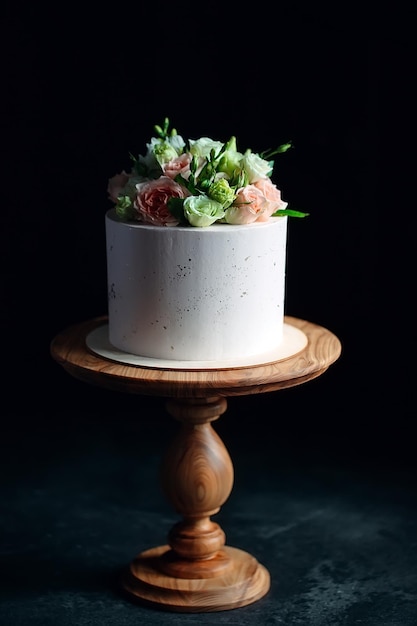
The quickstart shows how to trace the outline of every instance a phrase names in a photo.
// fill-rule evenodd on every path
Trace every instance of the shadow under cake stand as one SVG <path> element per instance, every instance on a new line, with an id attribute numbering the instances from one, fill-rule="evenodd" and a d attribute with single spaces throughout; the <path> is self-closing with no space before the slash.
<path id="1" fill-rule="evenodd" d="M 285 328 L 304 338 L 294 344 L 295 353 L 274 361 L 249 366 L 193 368 L 183 364 L 177 368 L 126 363 L 120 355 L 104 356 L 91 347 L 91 338 L 106 331 L 107 317 L 102 316 L 70 327 L 56 336 L 51 343 L 51 355 L 71 376 L 88 383 L 120 392 L 165 397 L 167 412 L 182 423 L 164 458 L 161 474 L 162 487 L 169 501 L 182 518 L 169 532 L 166 544 L 148 549 L 136 556 L 122 575 L 122 587 L 130 598 L 164 610 L 183 612 L 206 612 L 227 610 L 245 606 L 262 598 L 270 589 L 270 576 L 268 570 L 247 552 L 226 545 L 223 529 L 210 518 L 218 512 L 232 491 L 234 474 L 232 461 L 222 441 L 210 424 L 227 410 L 227 397 L 276 391 L 302 384 L 323 374 L 341 355 L 341 344 L 338 338 L 324 327 L 293 317 L 285 316 Z"/>

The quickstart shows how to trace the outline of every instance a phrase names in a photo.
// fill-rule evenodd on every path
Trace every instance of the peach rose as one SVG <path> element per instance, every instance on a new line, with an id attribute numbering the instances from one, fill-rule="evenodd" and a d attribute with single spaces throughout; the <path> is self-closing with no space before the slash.
<path id="1" fill-rule="evenodd" d="M 263 212 L 265 204 L 265 198 L 261 190 L 260 190 L 254 185 L 248 185 L 237 190 L 237 193 L 233 205 L 226 210 L 225 221 L 230 224 L 234 224 L 238 225 L 249 224 L 256 221 Z"/>
<path id="2" fill-rule="evenodd" d="M 108 184 L 107 190 L 109 199 L 115 203 L 117 203 L 118 196 L 119 196 L 128 182 L 131 176 L 123 170 L 120 174 L 116 174 L 116 175 L 109 179 Z"/>
<path id="3" fill-rule="evenodd" d="M 254 183 L 254 185 L 262 194 L 265 200 L 263 212 L 259 214 L 257 221 L 267 221 L 272 214 L 279 210 L 284 210 L 288 205 L 288 203 L 282 201 L 280 191 L 272 181 L 268 178 L 263 178 Z"/>
<path id="4" fill-rule="evenodd" d="M 184 178 L 188 179 L 190 171 L 190 165 L 192 157 L 189 153 L 184 153 L 176 158 L 162 165 L 164 175 L 174 179 L 177 175 L 181 174 Z"/>
<path id="5" fill-rule="evenodd" d="M 189 192 L 183 187 L 178 184 L 168 176 L 161 176 L 160 178 L 137 184 L 136 186 L 137 192 L 135 203 L 135 207 L 142 221 L 152 224 L 162 226 L 175 226 L 180 222 L 172 215 L 168 207 L 168 202 L 171 197 L 184 198 L 189 196 Z"/>

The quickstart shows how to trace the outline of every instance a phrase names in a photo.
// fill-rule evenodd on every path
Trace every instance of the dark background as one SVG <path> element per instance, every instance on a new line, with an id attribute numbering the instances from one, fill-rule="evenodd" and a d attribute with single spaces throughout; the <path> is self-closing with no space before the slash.
<path id="1" fill-rule="evenodd" d="M 394 501 L 407 491 L 407 502 L 415 484 L 414 404 L 410 403 L 414 367 L 407 353 L 415 342 L 400 300 L 395 300 L 401 281 L 385 245 L 387 231 L 401 231 L 402 249 L 412 246 L 412 228 L 390 217 L 402 203 L 400 182 L 412 168 L 400 164 L 400 154 L 407 148 L 415 52 L 415 39 L 392 21 L 366 23 L 362 14 L 307 12 L 303 15 L 287 10 L 273 20 L 265 13 L 256 18 L 235 7 L 221 14 L 214 7 L 172 6 L 141 7 L 137 12 L 124 6 L 84 11 L 65 6 L 43 8 L 34 4 L 8 11 L 3 42 L 3 209 L 1 235 L 1 297 L 3 422 L 2 439 L 5 493 L 28 492 L 52 478 L 69 458 L 73 472 L 84 471 L 84 462 L 91 451 L 90 473 L 95 461 L 112 466 L 112 445 L 132 463 L 135 435 L 139 460 L 152 477 L 153 464 L 177 427 L 164 411 L 164 399 L 125 395 L 91 387 L 70 377 L 50 356 L 49 345 L 56 334 L 70 325 L 107 313 L 104 216 L 109 204 L 106 191 L 108 178 L 130 164 L 128 153 L 142 153 L 154 127 L 167 116 L 185 139 L 204 135 L 223 141 L 235 134 L 239 148 L 260 151 L 291 139 L 296 148 L 276 160 L 274 180 L 291 206 L 310 213 L 309 218 L 289 221 L 286 313 L 327 327 L 342 340 L 342 357 L 321 377 L 302 386 L 280 392 L 230 399 L 228 411 L 216 425 L 249 487 L 257 490 L 256 469 L 244 465 L 249 453 L 260 454 L 267 468 L 280 458 L 277 479 L 291 489 L 288 467 L 313 475 L 321 467 L 327 478 L 347 471 L 346 490 L 353 489 L 350 475 L 362 485 L 377 478 L 382 500 L 385 483 Z M 8 566 L 17 583 L 9 589 L 12 598 L 22 581 L 17 573 L 26 562 L 11 551 Z M 378 618 L 372 604 L 356 617 L 368 616 L 367 626 L 397 623 Z M 31 623 L 25 614 L 9 609 L 5 623 Z M 23 499 L 13 511 L 22 520 L 34 502 Z M 405 612 L 397 624 L 417 624 Z M 74 489 L 67 474 L 61 489 Z M 300 478 L 295 488 L 312 488 Z M 41 567 L 45 585 L 51 571 Z M 398 615 L 391 604 L 384 615 Z M 28 530 L 22 530 L 21 541 L 24 546 Z"/>
<path id="2" fill-rule="evenodd" d="M 186 7 L 161 10 L 147 8 L 137 14 L 105 12 L 99 19 L 69 9 L 62 13 L 30 7 L 23 14 L 11 13 L 4 63 L 4 126 L 6 169 L 2 251 L 2 318 L 8 366 L 8 391 L 21 389 L 23 377 L 26 394 L 18 400 L 37 406 L 48 401 L 58 389 L 76 406 L 75 393 L 90 395 L 99 403 L 103 395 L 73 384 L 49 357 L 49 344 L 54 335 L 69 325 L 107 312 L 104 212 L 110 207 L 106 191 L 108 177 L 130 166 L 129 153 L 142 153 L 155 125 L 167 116 L 183 137 L 209 136 L 224 141 L 234 134 L 241 149 L 262 150 L 291 139 L 296 149 L 276 159 L 274 180 L 291 206 L 310 213 L 308 218 L 289 222 L 286 313 L 326 326 L 341 338 L 344 356 L 325 379 L 294 394 L 310 408 L 309 393 L 327 396 L 326 408 L 315 411 L 315 422 L 336 414 L 354 436 L 365 429 L 384 428 L 378 406 L 391 403 L 392 382 L 399 374 L 382 364 L 393 349 L 394 303 L 386 299 L 395 293 L 398 279 L 381 246 L 388 216 L 401 200 L 392 180 L 402 171 L 397 157 L 406 141 L 405 124 L 412 88 L 408 76 L 415 49 L 414 41 L 395 31 L 371 30 L 363 21 L 313 13 L 304 17 L 283 11 L 282 23 L 255 21 L 248 32 L 244 15 L 234 24 L 234 11 L 219 18 L 213 10 L 196 14 Z M 398 417 L 409 411 L 407 384 L 395 401 Z M 382 290 L 382 278 L 388 279 L 387 289 Z M 411 229 L 405 228 L 405 246 Z"/>

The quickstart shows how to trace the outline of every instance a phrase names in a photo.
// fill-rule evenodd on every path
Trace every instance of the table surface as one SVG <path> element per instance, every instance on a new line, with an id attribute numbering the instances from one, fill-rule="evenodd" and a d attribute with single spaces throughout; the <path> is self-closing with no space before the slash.
<path id="1" fill-rule="evenodd" d="M 177 397 L 235 396 L 268 392 L 299 385 L 323 374 L 341 355 L 341 343 L 337 336 L 324 327 L 302 319 L 286 316 L 284 322 L 301 330 L 307 337 L 306 346 L 293 356 L 275 362 L 253 366 L 211 370 L 197 369 L 179 369 L 144 367 L 112 361 L 93 352 L 86 346 L 86 338 L 93 330 L 107 322 L 107 316 L 101 316 L 72 326 L 59 333 L 51 342 L 51 356 L 73 376 L 85 382 L 115 390 L 138 394 Z"/>
<path id="2" fill-rule="evenodd" d="M 118 410 L 121 399 L 97 392 L 102 399 L 95 408 L 89 402 L 68 409 L 64 401 L 39 405 L 39 418 L 23 421 L 14 405 L 4 406 L 0 456 L 2 478 L 0 528 L 4 548 L 1 562 L 0 619 L 1 626 L 179 626 L 358 626 L 417 626 L 417 570 L 416 566 L 417 518 L 415 438 L 402 422 L 402 446 L 391 419 L 382 440 L 383 419 L 371 434 L 353 426 L 350 402 L 338 404 L 336 421 L 332 402 L 323 405 L 320 418 L 301 417 L 307 389 L 300 393 L 263 394 L 230 399 L 227 415 L 214 424 L 233 454 L 236 480 L 232 494 L 216 518 L 231 544 L 252 552 L 271 574 L 271 591 L 261 600 L 244 608 L 212 614 L 181 615 L 154 610 L 125 601 L 118 588 L 118 573 L 132 557 L 132 551 L 160 543 L 177 517 L 159 489 L 158 474 L 161 454 L 178 426 L 152 398 L 153 412 L 143 411 L 143 401 L 127 412 Z M 402 468 L 407 457 L 415 470 Z"/>

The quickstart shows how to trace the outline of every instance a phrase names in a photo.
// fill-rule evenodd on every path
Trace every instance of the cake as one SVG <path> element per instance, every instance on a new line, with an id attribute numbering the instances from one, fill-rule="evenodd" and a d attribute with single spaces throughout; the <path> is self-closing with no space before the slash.
<path id="1" fill-rule="evenodd" d="M 157 136 L 152 138 L 145 155 L 134 158 L 131 172 L 123 171 L 109 179 L 108 192 L 113 207 L 107 210 L 105 218 L 108 292 L 108 338 L 110 345 L 124 353 L 152 359 L 218 362 L 250 359 L 279 347 L 283 339 L 288 216 L 301 217 L 308 214 L 290 210 L 270 178 L 273 168 L 272 155 L 285 151 L 292 145 L 288 143 L 269 153 L 238 152 L 234 136 L 226 144 L 206 137 L 186 142 L 173 130 L 169 131 L 169 119 L 161 126 L 154 126 Z"/>

